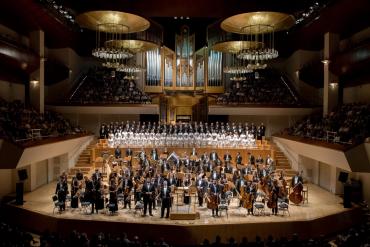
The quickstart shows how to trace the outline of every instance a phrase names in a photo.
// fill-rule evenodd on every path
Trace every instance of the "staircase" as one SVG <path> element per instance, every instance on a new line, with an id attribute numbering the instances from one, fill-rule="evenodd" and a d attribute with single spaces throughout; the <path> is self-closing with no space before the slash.
<path id="1" fill-rule="evenodd" d="M 288 159 L 285 155 L 276 144 L 271 143 L 273 148 L 275 151 L 275 168 L 278 173 L 282 170 L 284 170 L 285 179 L 290 181 L 292 177 L 296 174 L 296 171 L 292 169 Z"/>
<path id="2" fill-rule="evenodd" d="M 93 163 L 91 159 L 92 151 L 96 144 L 96 140 L 93 140 L 80 155 L 74 167 L 69 170 L 68 175 L 68 183 L 70 183 L 72 179 L 76 174 L 76 173 L 80 169 L 84 176 L 88 176 L 93 169 Z"/>

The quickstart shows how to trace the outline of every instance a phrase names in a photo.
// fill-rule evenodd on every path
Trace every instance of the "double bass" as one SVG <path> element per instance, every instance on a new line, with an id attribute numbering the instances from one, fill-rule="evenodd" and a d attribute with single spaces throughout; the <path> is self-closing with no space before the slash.
<path id="1" fill-rule="evenodd" d="M 289 200 L 293 202 L 295 204 L 300 204 L 303 200 L 302 192 L 303 188 L 303 186 L 301 182 L 299 182 L 294 186 L 293 191 L 294 192 L 291 192 L 289 196 Z"/>

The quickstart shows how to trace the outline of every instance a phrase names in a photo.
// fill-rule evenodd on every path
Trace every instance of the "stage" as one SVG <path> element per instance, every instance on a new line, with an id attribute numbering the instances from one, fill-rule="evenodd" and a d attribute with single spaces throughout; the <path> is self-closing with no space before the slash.
<path id="1" fill-rule="evenodd" d="M 169 243 L 178 244 L 196 244 L 201 242 L 206 238 L 213 241 L 216 235 L 220 235 L 223 240 L 233 237 L 238 241 L 245 235 L 252 241 L 257 234 L 264 238 L 271 234 L 276 237 L 285 236 L 297 233 L 303 238 L 323 234 L 328 234 L 345 228 L 359 221 L 361 217 L 359 207 L 354 207 L 350 209 L 343 208 L 342 199 L 312 184 L 307 184 L 308 192 L 308 202 L 299 206 L 290 204 L 289 209 L 290 216 L 286 213 L 276 216 L 270 215 L 271 210 L 266 207 L 265 215 L 257 216 L 247 215 L 246 209 L 238 207 L 238 199 L 234 198 L 229 206 L 228 217 L 224 211 L 221 217 L 212 217 L 211 211 L 204 206 L 200 208 L 196 207 L 200 215 L 200 219 L 190 220 L 173 220 L 160 218 L 160 207 L 153 211 L 153 216 L 142 217 L 139 212 L 135 213 L 132 201 L 132 209 L 122 209 L 120 204 L 118 213 L 113 215 L 107 214 L 103 211 L 98 214 L 86 214 L 78 209 L 67 208 L 65 212 L 53 214 L 54 205 L 52 201 L 52 196 L 55 191 L 55 183 L 51 183 L 24 195 L 25 202 L 23 206 L 7 205 L 6 209 L 9 213 L 5 214 L 19 224 L 36 233 L 44 230 L 57 231 L 63 235 L 68 235 L 71 230 L 75 229 L 86 233 L 99 232 L 109 232 L 119 234 L 125 232 L 131 237 L 137 235 L 142 238 L 158 239 L 163 236 Z"/>

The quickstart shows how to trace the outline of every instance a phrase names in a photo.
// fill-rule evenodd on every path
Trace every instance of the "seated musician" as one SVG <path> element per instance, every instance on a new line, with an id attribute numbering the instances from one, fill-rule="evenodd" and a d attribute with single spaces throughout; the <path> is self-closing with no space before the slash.
<path id="1" fill-rule="evenodd" d="M 115 157 L 116 159 L 120 159 L 121 157 L 121 150 L 119 146 L 117 145 L 116 149 L 115 150 Z"/>
<path id="2" fill-rule="evenodd" d="M 236 163 L 237 165 L 241 165 L 242 163 L 242 155 L 241 157 L 240 152 L 237 152 L 236 159 L 235 157 Z"/>
<path id="3" fill-rule="evenodd" d="M 212 215 L 213 217 L 218 216 L 218 208 L 219 198 L 220 188 L 218 182 L 218 180 L 213 180 L 212 184 L 210 186 L 210 195 L 211 199 L 215 205 L 214 209 L 213 207 L 212 210 Z"/>
<path id="4" fill-rule="evenodd" d="M 233 172 L 233 168 L 229 162 L 227 163 L 225 163 L 224 169 L 224 173 L 232 174 Z"/>
<path id="5" fill-rule="evenodd" d="M 265 176 L 269 175 L 269 171 L 264 164 L 262 164 L 264 165 L 260 164 L 256 166 L 259 168 L 257 168 L 259 173 L 259 177 L 267 177 Z"/>

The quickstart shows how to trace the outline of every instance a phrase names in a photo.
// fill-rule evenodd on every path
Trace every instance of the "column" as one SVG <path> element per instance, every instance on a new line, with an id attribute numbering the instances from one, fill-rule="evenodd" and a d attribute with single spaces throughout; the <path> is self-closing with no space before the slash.
<path id="1" fill-rule="evenodd" d="M 45 69 L 45 52 L 44 37 L 44 33 L 41 29 L 37 31 L 31 32 L 30 37 L 30 44 L 33 49 L 37 52 L 40 58 L 40 64 L 39 69 L 32 73 L 30 77 L 29 91 L 30 97 L 30 103 L 35 109 L 41 113 L 44 113 L 44 91 Z"/>
<path id="2" fill-rule="evenodd" d="M 327 33 L 324 36 L 324 59 L 322 60 L 323 64 L 324 74 L 323 99 L 323 114 L 324 116 L 331 112 L 338 104 L 338 77 L 330 72 L 330 60 L 337 51 L 339 46 L 339 34 Z"/>

